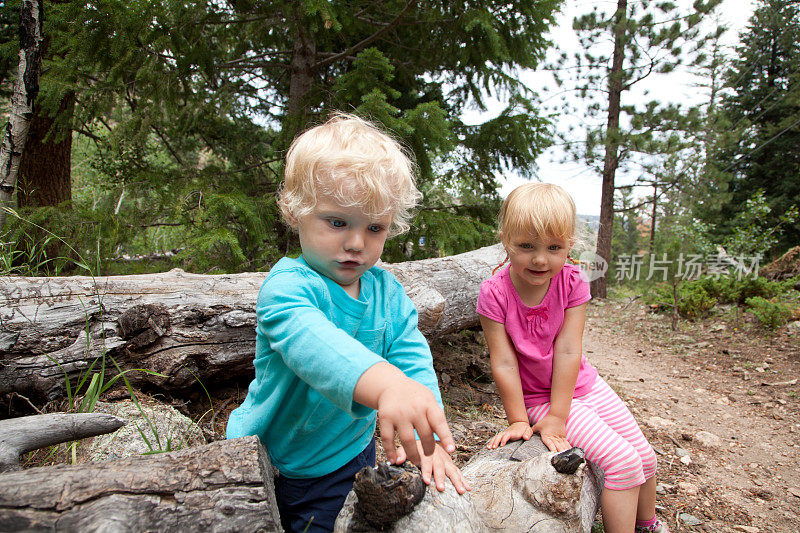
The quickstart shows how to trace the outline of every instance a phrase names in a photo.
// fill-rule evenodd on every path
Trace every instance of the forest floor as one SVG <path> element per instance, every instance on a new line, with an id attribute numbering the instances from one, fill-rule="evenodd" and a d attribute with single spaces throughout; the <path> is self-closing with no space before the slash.
<path id="1" fill-rule="evenodd" d="M 732 309 L 722 309 L 717 316 L 703 321 L 678 323 L 677 332 L 670 328 L 670 317 L 654 314 L 641 302 L 611 299 L 590 305 L 583 349 L 591 362 L 628 405 L 658 455 L 658 515 L 673 531 L 756 532 L 800 532 L 800 384 L 800 321 L 773 333 L 767 331 Z M 503 408 L 490 374 L 487 350 L 480 331 L 468 330 L 439 339 L 432 346 L 448 416 L 458 446 L 455 459 L 465 463 L 505 422 Z"/>

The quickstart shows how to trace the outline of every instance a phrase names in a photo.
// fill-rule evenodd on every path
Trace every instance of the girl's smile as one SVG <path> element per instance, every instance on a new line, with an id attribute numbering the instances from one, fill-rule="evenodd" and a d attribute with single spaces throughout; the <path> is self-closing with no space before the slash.
<path id="1" fill-rule="evenodd" d="M 511 264 L 510 271 L 512 282 L 525 303 L 529 305 L 536 305 L 541 302 L 552 278 L 561 271 L 567 259 L 571 246 L 569 239 L 552 236 L 541 238 L 535 235 L 524 234 L 510 238 L 507 250 Z"/>

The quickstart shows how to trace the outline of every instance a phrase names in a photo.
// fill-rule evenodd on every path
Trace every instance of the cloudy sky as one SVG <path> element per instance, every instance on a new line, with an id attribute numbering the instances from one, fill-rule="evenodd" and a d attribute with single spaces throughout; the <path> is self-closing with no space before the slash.
<path id="1" fill-rule="evenodd" d="M 599 174 L 583 165 L 564 162 L 563 152 L 556 146 L 543 154 L 538 160 L 538 175 L 541 181 L 556 183 L 564 187 L 574 197 L 579 214 L 600 215 L 601 179 Z M 689 72 L 678 70 L 667 76 L 661 76 L 648 84 L 646 79 L 632 91 L 623 95 L 629 103 L 634 99 L 643 102 L 647 99 L 658 99 L 689 104 L 702 102 L 704 95 L 692 84 L 695 80 Z M 574 16 L 590 11 L 595 4 L 601 9 L 613 9 L 617 2 L 613 0 L 572 0 L 567 2 L 563 12 L 557 19 L 558 24 L 551 36 L 551 40 L 559 45 L 569 54 L 578 48 L 578 41 L 572 26 Z M 718 11 L 721 23 L 731 28 L 722 42 L 732 46 L 736 43 L 739 31 L 745 27 L 752 13 L 754 0 L 724 0 Z M 549 77 L 546 73 L 524 72 L 520 76 L 526 84 L 546 99 L 548 93 Z M 497 114 L 503 105 L 497 102 L 491 102 L 487 113 L 472 111 L 465 113 L 464 120 L 468 123 L 477 123 Z M 501 193 L 503 197 L 515 187 L 525 181 L 517 176 L 506 176 Z M 679 0 L 678 3 L 688 9 L 691 5 L 691 0 Z M 623 183 L 626 178 L 618 173 L 617 184 Z M 649 190 L 641 189 L 640 195 L 648 194 Z M 649 97 L 642 96 L 645 90 L 649 91 Z M 553 98 L 549 103 L 554 104 L 559 100 Z M 577 132 L 574 137 L 581 138 Z"/>

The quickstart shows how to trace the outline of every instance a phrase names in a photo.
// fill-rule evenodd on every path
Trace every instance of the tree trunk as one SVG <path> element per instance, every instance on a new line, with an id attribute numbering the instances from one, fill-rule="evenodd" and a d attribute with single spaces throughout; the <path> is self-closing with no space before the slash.
<path id="1" fill-rule="evenodd" d="M 654 190 L 653 195 L 653 202 L 651 214 L 651 224 L 649 240 L 649 253 L 650 255 L 654 254 L 655 250 L 655 241 L 656 221 L 657 217 L 658 195 L 657 193 L 658 185 L 657 181 L 654 181 L 653 186 Z"/>
<path id="2" fill-rule="evenodd" d="M 266 274 L 204 275 L 190 274 L 177 269 L 166 273 L 130 276 L 103 277 L 0 278 L 0 394 L 14 391 L 28 396 L 58 398 L 65 394 L 65 374 L 73 383 L 105 352 L 123 369 L 146 369 L 156 373 L 132 372 L 126 376 L 134 382 L 145 383 L 164 389 L 179 389 L 194 385 L 198 378 L 208 384 L 220 380 L 252 375 L 255 337 L 255 301 Z M 382 266 L 397 276 L 418 308 L 420 329 L 429 338 L 479 324 L 475 304 L 480 285 L 502 258 L 502 247 L 495 245 L 455 256 Z M 111 361 L 105 360 L 105 371 L 112 374 L 117 372 Z M 100 361 L 91 371 L 99 371 Z"/>
<path id="3" fill-rule="evenodd" d="M 75 101 L 73 93 L 69 92 L 62 99 L 55 116 L 51 116 L 37 104 L 34 108 L 34 113 L 24 150 L 20 167 L 20 177 L 18 191 L 18 203 L 20 207 L 31 206 L 35 207 L 48 206 L 55 206 L 71 200 L 71 158 L 72 136 L 70 124 Z"/>
<path id="4" fill-rule="evenodd" d="M 623 67 L 627 22 L 627 0 L 619 0 L 613 28 L 614 34 L 614 48 L 611 71 L 609 73 L 609 101 L 607 125 L 605 138 L 606 150 L 602 176 L 600 225 L 598 235 L 596 253 L 607 261 L 611 261 L 611 242 L 613 230 L 613 205 L 615 186 L 615 173 L 618 166 L 620 100 L 623 87 Z M 591 293 L 594 298 L 605 298 L 607 294 L 607 279 L 604 275 L 591 282 Z"/>
<path id="5" fill-rule="evenodd" d="M 293 135 L 305 129 L 307 117 L 307 106 L 306 97 L 313 87 L 314 75 L 314 66 L 316 62 L 316 44 L 312 35 L 307 28 L 308 21 L 304 19 L 300 12 L 302 8 L 294 8 L 294 38 L 290 70 L 289 89 L 287 104 L 287 115 Z M 292 141 L 290 137 L 285 141 Z"/>
<path id="6" fill-rule="evenodd" d="M 39 90 L 39 79 L 41 67 L 41 55 L 43 11 L 41 0 L 23 0 L 21 7 L 20 36 L 20 47 L 18 71 L 12 95 L 10 119 L 7 123 L 0 148 L 0 229 L 5 222 L 6 211 L 1 208 L 10 207 L 10 203 L 17 184 L 21 159 L 28 134 L 35 100 Z"/>
<path id="7" fill-rule="evenodd" d="M 571 464 L 559 465 L 560 473 L 552 461 L 556 454 L 547 450 L 537 434 L 530 441 L 517 441 L 493 450 L 481 450 L 462 470 L 473 490 L 460 497 L 448 480 L 446 490 L 441 493 L 432 486 L 428 487 L 423 498 L 409 514 L 400 517 L 390 516 L 393 509 L 404 508 L 396 493 L 414 492 L 407 484 L 398 489 L 398 482 L 387 483 L 379 474 L 371 490 L 360 490 L 361 480 L 357 481 L 337 519 L 335 532 L 376 531 L 379 527 L 397 533 L 454 531 L 465 532 L 524 531 L 546 533 L 572 532 L 589 533 L 599 506 L 603 482 L 602 471 L 595 465 L 570 459 L 584 455 L 573 450 L 557 455 L 568 456 Z M 376 523 L 385 517 L 397 521 L 388 525 Z M 386 511 L 381 512 L 381 501 Z"/>
<path id="8" fill-rule="evenodd" d="M 169 532 L 204 531 L 269 532 L 282 531 L 274 495 L 273 472 L 267 453 L 256 437 L 247 437 L 174 452 L 106 462 L 34 468 L 0 475 L 0 531 L 162 531 Z"/>

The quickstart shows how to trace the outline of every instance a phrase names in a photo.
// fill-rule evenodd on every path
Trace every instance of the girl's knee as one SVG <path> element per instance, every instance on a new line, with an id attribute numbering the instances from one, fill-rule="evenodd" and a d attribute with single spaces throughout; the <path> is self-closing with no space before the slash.
<path id="1" fill-rule="evenodd" d="M 642 484 L 646 480 L 644 466 L 641 457 L 633 447 L 629 446 L 617 451 L 617 453 L 601 459 L 598 463 L 604 472 L 605 479 L 604 483 L 605 487 L 614 490 L 624 490 L 635 487 Z"/>
<path id="2" fill-rule="evenodd" d="M 648 444 L 646 450 L 641 456 L 642 467 L 643 473 L 645 478 L 648 479 L 655 475 L 657 467 L 657 457 L 651 445 Z"/>

